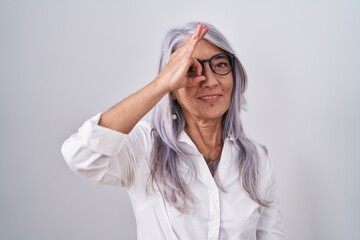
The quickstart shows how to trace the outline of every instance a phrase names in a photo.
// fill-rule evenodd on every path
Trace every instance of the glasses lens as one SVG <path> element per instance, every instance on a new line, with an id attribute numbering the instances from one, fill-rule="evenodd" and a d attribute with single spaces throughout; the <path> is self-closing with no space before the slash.
<path id="1" fill-rule="evenodd" d="M 224 53 L 214 56 L 211 60 L 211 66 L 214 72 L 219 75 L 224 75 L 228 74 L 231 70 L 232 68 L 232 64 L 231 57 L 228 55 Z"/>

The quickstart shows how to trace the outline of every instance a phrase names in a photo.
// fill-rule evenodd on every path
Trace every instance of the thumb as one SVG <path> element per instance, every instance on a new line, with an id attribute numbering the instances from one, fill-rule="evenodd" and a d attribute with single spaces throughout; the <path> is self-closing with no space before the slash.
<path id="1" fill-rule="evenodd" d="M 206 79 L 205 76 L 201 75 L 202 76 L 188 77 L 186 80 L 186 87 L 192 87 L 198 85 L 198 84 Z"/>

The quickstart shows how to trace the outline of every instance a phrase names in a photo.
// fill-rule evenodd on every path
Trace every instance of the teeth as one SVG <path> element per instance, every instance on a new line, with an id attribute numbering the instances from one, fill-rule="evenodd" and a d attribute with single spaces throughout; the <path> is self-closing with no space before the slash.
<path id="1" fill-rule="evenodd" d="M 214 99 L 218 96 L 216 95 L 214 96 L 208 96 L 200 97 L 203 99 Z"/>

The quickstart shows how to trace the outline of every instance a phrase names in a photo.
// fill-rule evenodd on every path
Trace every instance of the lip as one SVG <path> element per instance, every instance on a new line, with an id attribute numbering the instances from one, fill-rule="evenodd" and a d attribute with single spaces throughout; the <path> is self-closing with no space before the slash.
<path id="1" fill-rule="evenodd" d="M 214 103 L 218 101 L 223 95 L 221 94 L 208 94 L 210 95 L 205 95 L 198 97 L 199 100 L 206 103 Z"/>

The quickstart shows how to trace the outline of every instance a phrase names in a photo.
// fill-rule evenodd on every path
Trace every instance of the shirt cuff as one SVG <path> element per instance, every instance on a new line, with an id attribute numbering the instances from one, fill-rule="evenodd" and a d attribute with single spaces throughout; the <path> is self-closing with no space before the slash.
<path id="1" fill-rule="evenodd" d="M 98 125 L 100 118 L 102 113 L 99 113 L 94 116 L 88 120 L 80 127 L 79 132 L 80 136 L 82 136 L 85 141 L 84 143 L 86 147 L 93 151 L 103 155 L 110 156 L 110 157 L 115 155 L 119 152 L 123 145 L 125 141 L 127 134 L 126 134 Z"/>

